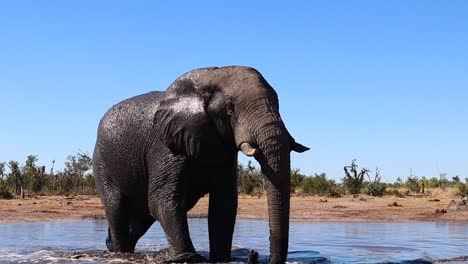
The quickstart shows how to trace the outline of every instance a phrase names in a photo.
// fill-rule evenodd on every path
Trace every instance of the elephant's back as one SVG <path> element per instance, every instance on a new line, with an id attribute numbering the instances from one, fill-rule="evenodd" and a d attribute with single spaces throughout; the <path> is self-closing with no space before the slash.
<path id="1" fill-rule="evenodd" d="M 133 97 L 120 102 L 111 107 L 104 115 L 100 122 L 98 130 L 98 138 L 106 138 L 115 140 L 120 138 L 131 137 L 141 138 L 148 130 L 151 127 L 154 114 L 159 104 L 159 102 L 164 92 L 153 91 L 151 92 Z"/>
<path id="2" fill-rule="evenodd" d="M 137 96 L 127 99 L 111 107 L 105 114 L 101 120 L 99 126 L 93 160 L 93 166 L 96 171 L 96 178 L 97 182 L 107 182 L 110 180 L 118 185 L 120 189 L 131 188 L 143 184 L 142 180 L 144 165 L 143 161 L 144 151 L 144 147 L 148 138 L 149 131 L 153 123 L 153 117 L 163 93 L 161 92 L 151 92 L 149 93 Z"/>

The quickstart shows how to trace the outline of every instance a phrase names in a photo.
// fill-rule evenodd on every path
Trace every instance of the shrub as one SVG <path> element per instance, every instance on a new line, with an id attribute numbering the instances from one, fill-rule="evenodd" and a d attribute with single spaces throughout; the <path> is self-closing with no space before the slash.
<path id="1" fill-rule="evenodd" d="M 251 195 L 257 194 L 264 191 L 264 181 L 263 177 L 258 169 L 252 165 L 251 160 L 246 167 L 239 163 L 238 166 L 238 192 Z"/>
<path id="2" fill-rule="evenodd" d="M 331 187 L 333 188 L 330 188 L 327 192 L 326 196 L 329 197 L 338 198 L 342 196 L 342 195 L 341 191 L 337 188 L 335 187 Z"/>
<path id="3" fill-rule="evenodd" d="M 462 184 L 464 183 L 459 183 L 458 186 L 458 191 L 457 195 L 458 195 L 462 197 L 468 197 L 468 183 Z"/>
<path id="4" fill-rule="evenodd" d="M 364 183 L 364 190 L 367 195 L 374 196 L 378 196 L 380 197 L 384 195 L 387 187 L 387 183 L 382 183 L 381 180 L 380 170 L 377 166 L 375 173 L 374 179 L 373 182 L 368 174 L 369 180 L 369 182 Z"/>
<path id="5" fill-rule="evenodd" d="M 334 183 L 333 182 L 326 179 L 326 175 L 327 174 L 323 173 L 322 174 L 309 177 L 306 177 L 303 182 L 303 189 L 304 193 L 309 194 L 325 195 L 331 191 L 329 190 L 333 187 Z"/>
<path id="6" fill-rule="evenodd" d="M 364 178 L 364 176 L 368 174 L 369 170 L 365 168 L 361 169 L 361 172 L 358 173 L 358 165 L 356 164 L 356 160 L 355 158 L 350 166 L 345 166 L 344 169 L 345 173 L 345 177 L 342 179 L 344 187 L 347 189 L 350 194 L 359 194 L 363 186 Z"/>
<path id="7" fill-rule="evenodd" d="M 401 177 L 398 177 L 396 181 L 393 185 L 394 187 L 398 188 L 402 186 L 403 186 L 403 179 L 402 181 Z"/>
<path id="8" fill-rule="evenodd" d="M 386 192 L 386 184 L 381 182 L 373 182 L 366 185 L 365 192 L 367 195 L 374 196 L 379 196 L 379 197 L 383 196 Z"/>
<path id="9" fill-rule="evenodd" d="M 398 189 L 389 189 L 391 190 L 386 190 L 385 194 L 388 195 L 393 195 L 399 197 L 404 197 L 404 194 L 398 191 Z"/>
<path id="10" fill-rule="evenodd" d="M 0 183 L 0 199 L 10 199 L 14 198 L 12 193 L 8 190 L 7 186 L 3 180 L 1 180 Z"/>
<path id="11" fill-rule="evenodd" d="M 446 179 L 447 173 L 440 173 L 439 186 L 442 190 L 445 190 L 447 186 L 448 186 L 450 182 Z"/>
<path id="12" fill-rule="evenodd" d="M 414 176 L 409 176 L 407 179 L 407 181 L 405 183 L 406 188 L 410 191 L 419 193 L 420 192 L 420 188 L 418 180 L 418 177 Z"/>
<path id="13" fill-rule="evenodd" d="M 440 183 L 438 179 L 434 177 L 433 177 L 429 179 L 428 182 L 428 186 L 431 188 L 436 188 L 440 186 Z"/>
<path id="14" fill-rule="evenodd" d="M 306 176 L 301 174 L 299 169 L 293 169 L 291 172 L 291 193 L 297 192 L 296 191 L 296 189 L 299 187 L 303 186 Z"/>

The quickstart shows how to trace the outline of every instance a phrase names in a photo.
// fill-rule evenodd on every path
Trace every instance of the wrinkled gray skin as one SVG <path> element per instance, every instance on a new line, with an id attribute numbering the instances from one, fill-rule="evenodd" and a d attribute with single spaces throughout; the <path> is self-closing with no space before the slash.
<path id="1" fill-rule="evenodd" d="M 268 199 L 270 235 L 270 263 L 284 263 L 287 257 L 289 224 L 290 186 L 290 151 L 302 152 L 309 149 L 297 143 L 290 135 L 280 117 L 277 94 L 257 70 L 253 68 L 234 66 L 230 67 L 197 69 L 189 72 L 179 78 L 164 92 L 151 92 L 128 99 L 113 106 L 101 120 L 94 154 L 94 171 L 96 183 L 104 205 L 109 225 L 109 233 L 106 243 L 109 250 L 115 252 L 133 252 L 138 240 L 157 219 L 161 223 L 170 245 L 168 261 L 179 262 L 195 262 L 203 260 L 196 253 L 189 235 L 187 213 L 202 196 L 209 193 L 209 211 L 208 218 L 211 261 L 229 261 L 237 207 L 237 154 L 239 150 L 256 158 L 266 179 L 266 188 Z"/>

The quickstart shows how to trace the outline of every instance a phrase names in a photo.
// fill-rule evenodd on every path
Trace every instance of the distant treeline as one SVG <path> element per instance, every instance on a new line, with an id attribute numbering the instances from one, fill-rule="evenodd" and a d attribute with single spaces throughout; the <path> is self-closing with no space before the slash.
<path id="1" fill-rule="evenodd" d="M 364 168 L 359 170 L 356 160 L 353 160 L 350 165 L 344 166 L 344 173 L 340 183 L 332 179 L 328 179 L 325 173 L 310 175 L 303 175 L 298 168 L 291 171 L 291 192 L 295 195 L 314 195 L 334 197 L 339 197 L 343 195 L 350 194 L 354 195 L 363 194 L 374 196 L 392 195 L 401 196 L 409 195 L 411 193 L 427 194 L 427 188 L 441 188 L 454 187 L 458 189 L 458 195 L 464 196 L 468 196 L 468 177 L 462 182 L 459 176 L 455 176 L 449 181 L 446 174 L 442 173 L 439 178 L 433 177 L 429 179 L 425 177 L 419 177 L 412 175 L 408 176 L 405 182 L 400 176 L 395 183 L 386 183 L 381 181 L 381 173 L 378 167 L 372 176 L 369 169 Z M 260 170 L 249 162 L 246 166 L 239 164 L 238 166 L 239 178 L 238 183 L 238 192 L 253 195 L 262 195 L 264 192 L 264 179 Z"/>
<path id="2" fill-rule="evenodd" d="M 81 152 L 68 156 L 62 170 L 54 170 L 54 160 L 50 169 L 45 166 L 37 164 L 38 159 L 37 155 L 29 155 L 23 164 L 17 161 L 0 162 L 0 198 L 6 199 L 15 197 L 23 197 L 27 195 L 64 195 L 97 194 L 92 173 L 92 160 L 87 153 Z M 403 196 L 412 193 L 427 193 L 427 188 L 437 188 L 456 187 L 460 196 L 468 196 L 468 177 L 463 183 L 459 176 L 454 176 L 450 181 L 444 173 L 438 178 L 417 177 L 411 174 L 404 182 L 400 176 L 395 183 L 387 183 L 381 182 L 380 171 L 377 167 L 371 178 L 371 170 L 364 168 L 359 170 L 356 160 L 353 160 L 350 165 L 344 166 L 344 173 L 340 183 L 327 178 L 326 174 L 303 175 L 298 168 L 291 171 L 291 191 L 293 195 L 315 195 L 337 197 L 347 194 L 365 194 L 375 196 L 392 195 Z M 260 170 L 249 161 L 247 165 L 238 164 L 238 189 L 239 193 L 262 196 L 264 192 L 265 180 Z"/>
<path id="3" fill-rule="evenodd" d="M 96 194 L 95 186 L 91 171 L 92 165 L 92 160 L 87 153 L 79 153 L 68 156 L 63 170 L 54 171 L 55 161 L 52 161 L 52 165 L 49 170 L 45 166 L 37 164 L 38 159 L 38 155 L 29 155 L 23 165 L 19 161 L 0 162 L 0 198 L 13 198 L 14 195 L 24 198 L 25 195 L 58 195 L 81 194 Z M 10 173 L 5 173 L 7 168 Z"/>

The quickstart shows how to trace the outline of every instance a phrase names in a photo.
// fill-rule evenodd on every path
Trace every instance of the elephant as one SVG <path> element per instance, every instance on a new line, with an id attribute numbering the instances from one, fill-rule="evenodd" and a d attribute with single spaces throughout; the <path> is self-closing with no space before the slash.
<path id="1" fill-rule="evenodd" d="M 278 96 L 275 91 L 256 69 L 244 66 L 228 66 L 195 69 L 184 74 L 173 82 L 165 92 L 154 91 L 127 99 L 111 107 L 100 120 L 93 158 L 93 171 L 97 188 L 106 213 L 108 225 L 107 249 L 112 252 L 133 252 L 137 242 L 155 221 L 159 221 L 167 238 L 169 245 L 167 262 L 197 262 L 205 260 L 196 253 L 189 234 L 187 213 L 203 195 L 209 194 L 208 217 L 209 245 L 209 260 L 215 262 L 229 261 L 238 203 L 237 179 L 238 151 L 255 158 L 259 162 L 265 181 L 268 205 L 270 240 L 270 263 L 285 263 L 288 250 L 290 198 L 290 151 L 303 152 L 309 149 L 295 141 L 286 128 L 280 116 Z"/>

